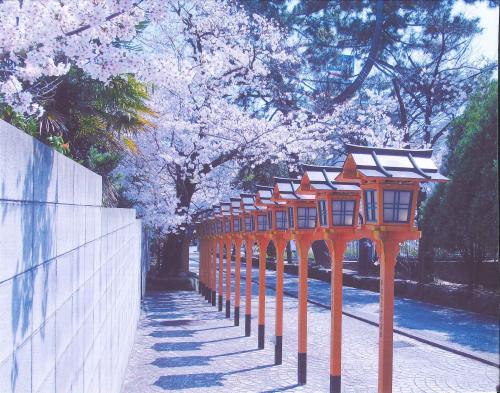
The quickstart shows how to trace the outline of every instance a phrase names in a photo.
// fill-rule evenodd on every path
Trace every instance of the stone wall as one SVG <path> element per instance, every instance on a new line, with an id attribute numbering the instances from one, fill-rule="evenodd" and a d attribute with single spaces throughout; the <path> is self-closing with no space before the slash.
<path id="1" fill-rule="evenodd" d="M 141 222 L 137 220 L 133 209 L 114 209 L 102 207 L 102 184 L 101 177 L 22 132 L 0 120 L 0 392 L 104 392 L 109 393 L 120 392 L 124 372 L 134 339 L 139 314 L 142 285 L 141 271 L 146 270 L 141 260 Z"/>

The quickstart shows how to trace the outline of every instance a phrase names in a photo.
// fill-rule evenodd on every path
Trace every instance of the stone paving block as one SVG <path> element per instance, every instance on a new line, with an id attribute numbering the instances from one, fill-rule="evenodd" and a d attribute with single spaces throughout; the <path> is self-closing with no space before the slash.
<path id="1" fill-rule="evenodd" d="M 56 203 L 58 190 L 57 186 L 58 176 L 58 159 L 61 154 L 57 152 L 52 148 L 33 138 L 34 150 L 34 155 L 33 159 L 35 164 L 33 170 L 34 192 L 34 201 L 43 202 Z"/>
<path id="2" fill-rule="evenodd" d="M 34 139 L 30 136 L 0 119 L 0 135 L 2 142 L 0 146 L 0 199 L 5 199 L 19 201 L 33 201 L 33 149 Z"/>
<path id="3" fill-rule="evenodd" d="M 7 280 L 17 274 L 27 270 L 32 266 L 32 256 L 33 222 L 33 205 L 29 203 L 10 202 L 0 201 L 0 253 L 1 257 L 0 270 L 0 282 Z"/>
<path id="4" fill-rule="evenodd" d="M 46 391 L 42 389 L 43 385 L 47 386 L 49 377 L 54 379 L 51 384 L 55 384 L 55 346 L 56 340 L 55 315 L 53 315 L 45 321 L 45 323 L 32 335 L 32 380 L 34 392 Z"/>
<path id="5" fill-rule="evenodd" d="M 224 313 L 219 313 L 194 292 L 161 293 L 150 293 L 144 301 L 139 329 L 127 370 L 123 389 L 124 393 L 147 393 L 181 389 L 187 392 L 275 392 L 279 391 L 302 392 L 329 392 L 329 341 L 330 311 L 313 305 L 308 305 L 308 380 L 305 386 L 297 386 L 297 300 L 289 297 L 284 298 L 284 333 L 283 364 L 275 367 L 273 339 L 275 298 L 273 291 L 268 291 L 266 297 L 266 348 L 258 351 L 255 331 L 258 302 L 255 289 L 252 305 L 253 319 L 253 336 L 244 338 L 242 326 L 234 327 L 232 321 L 224 318 Z M 395 334 L 394 367 L 394 392 L 493 392 L 498 379 L 498 369 L 441 349 Z M 343 317 L 342 392 L 376 392 L 378 367 L 378 328 L 353 318 Z"/>

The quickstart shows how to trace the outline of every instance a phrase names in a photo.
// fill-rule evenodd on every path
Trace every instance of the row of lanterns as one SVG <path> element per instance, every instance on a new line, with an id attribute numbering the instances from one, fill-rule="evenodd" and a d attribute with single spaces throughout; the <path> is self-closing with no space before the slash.
<path id="1" fill-rule="evenodd" d="M 225 305 L 226 317 L 230 318 L 231 280 L 231 248 L 235 247 L 234 323 L 239 326 L 240 307 L 241 247 L 245 243 L 246 257 L 245 335 L 250 337 L 251 329 L 252 248 L 255 243 L 259 245 L 258 348 L 264 348 L 265 323 L 265 284 L 266 252 L 269 242 L 273 242 L 276 249 L 276 286 L 275 363 L 281 365 L 283 338 L 283 289 L 284 251 L 288 242 L 292 240 L 296 243 L 299 258 L 298 329 L 298 384 L 306 384 L 307 371 L 307 293 L 308 251 L 313 241 L 322 240 L 326 241 L 332 261 L 331 278 L 331 300 L 330 392 L 341 392 L 342 265 L 344 252 L 349 241 L 367 237 L 374 242 L 380 257 L 380 315 L 378 392 L 388 393 L 392 391 L 394 289 L 394 271 L 401 241 L 419 239 L 420 233 L 415 226 L 415 218 L 421 183 L 446 181 L 432 161 L 432 150 L 392 149 L 346 145 L 347 157 L 342 166 L 334 167 L 304 165 L 301 179 L 275 178 L 274 186 L 257 186 L 257 194 L 242 194 L 201 213 L 198 218 L 197 231 L 200 241 L 200 291 L 214 307 L 218 301 L 219 312 L 223 309 L 223 275 L 224 269 L 223 250 L 226 246 L 226 282 Z M 217 276 L 217 254 L 219 267 Z"/>

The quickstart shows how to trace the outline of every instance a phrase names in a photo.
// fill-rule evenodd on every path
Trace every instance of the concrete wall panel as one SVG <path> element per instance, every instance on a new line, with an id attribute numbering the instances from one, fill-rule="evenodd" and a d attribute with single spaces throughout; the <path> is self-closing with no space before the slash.
<path id="1" fill-rule="evenodd" d="M 92 392 L 119 393 L 133 342 L 140 309 L 141 261 L 141 223 L 136 219 L 134 209 L 102 208 L 102 178 L 96 174 L 0 120 L 0 137 L 4 142 L 0 147 L 0 392 L 47 393 Z"/>
<path id="2" fill-rule="evenodd" d="M 33 232 L 33 204 L 27 203 L 0 201 L 0 254 L 1 258 L 0 277 L 0 283 L 11 278 L 16 274 L 24 272 L 32 266 L 32 260 L 33 250 L 32 246 Z"/>
<path id="3" fill-rule="evenodd" d="M 0 120 L 0 134 L 2 138 L 2 143 L 0 143 L 0 170 L 2 175 L 0 179 L 0 199 L 5 200 L 19 200 L 33 201 L 33 151 L 34 139 L 28 135 L 18 130 L 14 127 Z"/>

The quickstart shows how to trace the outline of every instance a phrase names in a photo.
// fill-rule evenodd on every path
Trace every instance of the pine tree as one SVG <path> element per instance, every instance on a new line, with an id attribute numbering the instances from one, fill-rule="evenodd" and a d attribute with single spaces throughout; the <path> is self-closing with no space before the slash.
<path id="1" fill-rule="evenodd" d="M 438 248 L 453 252 L 459 252 L 469 267 L 469 284 L 471 288 L 476 284 L 477 278 L 478 266 L 487 256 L 498 255 L 498 159 L 497 155 L 498 137 L 498 91 L 497 80 L 480 88 L 465 110 L 464 114 L 454 121 L 448 140 L 449 153 L 445 160 L 445 171 L 450 179 L 448 183 L 440 185 L 425 204 L 421 224 L 423 234 L 422 243 L 424 252 L 421 256 L 426 267 L 423 276 L 427 275 L 434 251 Z"/>

